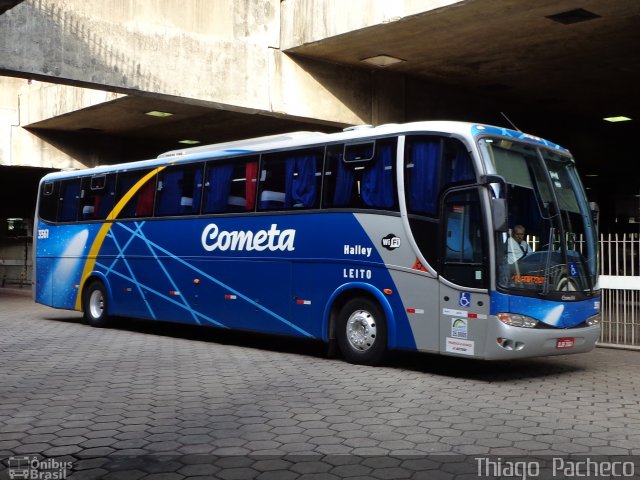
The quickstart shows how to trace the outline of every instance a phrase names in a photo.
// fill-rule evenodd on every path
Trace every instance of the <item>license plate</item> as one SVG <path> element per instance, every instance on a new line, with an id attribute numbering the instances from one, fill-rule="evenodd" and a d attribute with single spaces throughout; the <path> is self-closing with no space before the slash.
<path id="1" fill-rule="evenodd" d="M 556 346 L 559 349 L 572 348 L 574 347 L 575 339 L 572 337 L 567 337 L 565 338 L 561 338 L 557 339 Z"/>

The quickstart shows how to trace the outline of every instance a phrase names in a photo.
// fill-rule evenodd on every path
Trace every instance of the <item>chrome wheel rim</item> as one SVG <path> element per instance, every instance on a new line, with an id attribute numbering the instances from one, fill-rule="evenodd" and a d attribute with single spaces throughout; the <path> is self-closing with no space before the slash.
<path id="1" fill-rule="evenodd" d="M 349 345 L 355 350 L 363 352 L 371 348 L 375 342 L 377 332 L 376 321 L 372 314 L 365 310 L 358 310 L 351 314 L 346 323 L 346 334 Z"/>
<path id="2" fill-rule="evenodd" d="M 104 298 L 102 292 L 99 290 L 94 290 L 91 294 L 89 300 L 89 311 L 92 317 L 96 319 L 101 317 L 103 313 L 104 307 Z"/>

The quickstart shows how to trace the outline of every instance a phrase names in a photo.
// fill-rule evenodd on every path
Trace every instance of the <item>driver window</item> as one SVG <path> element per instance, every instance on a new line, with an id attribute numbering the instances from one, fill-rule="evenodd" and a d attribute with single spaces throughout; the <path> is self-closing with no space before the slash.
<path id="1" fill-rule="evenodd" d="M 477 188 L 450 192 L 445 198 L 443 204 L 442 220 L 443 229 L 442 246 L 443 250 L 441 270 L 443 276 L 456 284 L 476 288 L 486 288 L 488 284 L 485 265 L 485 254 L 483 238 L 483 226 L 480 205 L 480 200 Z"/>

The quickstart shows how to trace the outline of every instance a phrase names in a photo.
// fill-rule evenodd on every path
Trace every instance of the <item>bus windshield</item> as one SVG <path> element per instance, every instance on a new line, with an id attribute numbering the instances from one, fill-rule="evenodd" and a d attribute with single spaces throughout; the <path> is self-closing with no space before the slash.
<path id="1" fill-rule="evenodd" d="M 506 180 L 506 189 L 508 232 L 496 232 L 496 254 L 498 269 L 497 285 L 504 290 L 516 290 L 537 295 L 571 291 L 575 293 L 574 299 L 582 298 L 581 293 L 591 295 L 595 286 L 597 271 L 597 236 L 583 188 L 571 158 L 566 152 L 543 148 L 534 144 L 499 138 L 482 138 L 480 142 L 480 148 L 485 160 L 495 168 L 495 172 Z"/>

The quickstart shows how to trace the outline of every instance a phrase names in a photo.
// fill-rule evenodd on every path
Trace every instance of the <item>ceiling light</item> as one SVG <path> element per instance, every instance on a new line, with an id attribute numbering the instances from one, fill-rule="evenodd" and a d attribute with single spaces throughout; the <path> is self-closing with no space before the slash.
<path id="1" fill-rule="evenodd" d="M 405 62 L 406 60 L 383 54 L 384 55 L 379 55 L 366 58 L 361 60 L 362 62 L 366 63 L 380 67 L 386 67 L 398 63 Z"/>
<path id="2" fill-rule="evenodd" d="M 614 123 L 619 122 L 631 121 L 632 119 L 628 117 L 624 116 L 613 116 L 611 117 L 606 117 L 602 119 L 605 120 L 605 121 Z"/>
<path id="3" fill-rule="evenodd" d="M 146 115 L 163 118 L 166 117 L 172 116 L 173 114 L 174 113 L 159 111 L 148 111 L 150 112 L 145 112 L 145 116 Z"/>
<path id="4" fill-rule="evenodd" d="M 184 139 L 177 142 L 179 143 L 186 144 L 190 145 L 202 143 L 198 140 L 188 139 Z"/>

